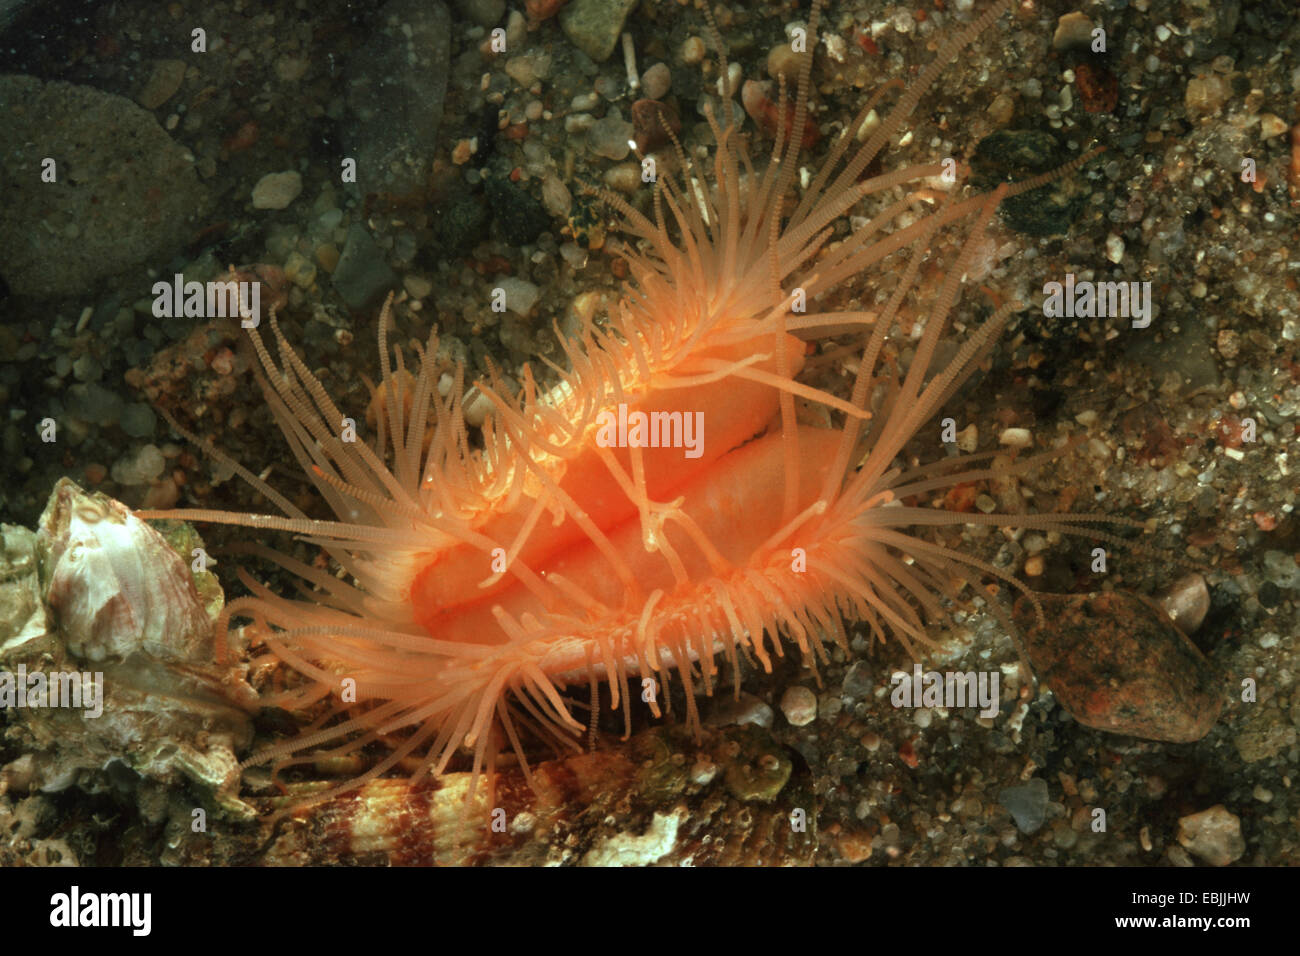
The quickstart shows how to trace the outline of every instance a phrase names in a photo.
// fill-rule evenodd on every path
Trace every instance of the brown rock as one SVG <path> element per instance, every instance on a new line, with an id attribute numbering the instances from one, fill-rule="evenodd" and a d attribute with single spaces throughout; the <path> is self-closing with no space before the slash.
<path id="1" fill-rule="evenodd" d="M 1021 597 L 1013 611 L 1016 620 L 1025 631 L 1025 649 L 1039 678 L 1051 687 L 1063 707 L 1081 724 L 1096 729 L 1153 740 L 1188 743 L 1205 737 L 1217 719 L 1223 703 L 1219 679 L 1208 661 L 1156 605 L 1136 595 L 1114 592 L 1086 595 L 1038 594 L 1048 625 L 1039 628 L 1030 600 Z"/>
<path id="2" fill-rule="evenodd" d="M 675 107 L 649 98 L 636 101 L 631 108 L 631 117 L 637 149 L 643 154 L 648 154 L 669 144 L 681 132 L 681 122 Z"/>

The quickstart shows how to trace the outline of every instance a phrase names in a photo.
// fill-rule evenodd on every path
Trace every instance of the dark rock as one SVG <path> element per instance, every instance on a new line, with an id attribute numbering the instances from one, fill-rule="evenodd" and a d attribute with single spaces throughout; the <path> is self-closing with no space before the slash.
<path id="1" fill-rule="evenodd" d="M 512 245 L 518 246 L 531 243 L 550 226 L 550 217 L 541 203 L 526 192 L 502 178 L 493 177 L 486 181 L 486 196 L 496 222 L 504 240 Z"/>
<path id="2" fill-rule="evenodd" d="M 430 223 L 435 243 L 443 256 L 450 256 L 465 252 L 487 238 L 490 221 L 490 213 L 480 198 L 463 193 L 435 205 L 432 210 Z"/>
<path id="3" fill-rule="evenodd" d="M 345 246 L 332 277 L 333 285 L 350 309 L 360 310 L 374 304 L 396 281 L 396 276 L 389 267 L 381 250 L 365 228 L 359 224 L 353 224 L 349 229 Z"/>
<path id="4" fill-rule="evenodd" d="M 144 263 L 166 258 L 193 234 L 210 201 L 185 150 L 165 132 L 152 115 L 129 100 L 88 87 L 15 75 L 0 77 L 0 124 L 5 132 L 0 158 L 0 272 L 15 295 L 54 296 L 81 294 L 100 279 Z M 43 164 L 47 157 L 56 160 L 55 182 L 42 181 Z"/>
<path id="5" fill-rule="evenodd" d="M 649 99 L 642 99 L 634 102 L 630 110 L 636 145 L 641 154 L 648 154 L 671 143 L 681 133 L 681 122 L 676 110 L 672 105 Z"/>
<path id="6" fill-rule="evenodd" d="M 445 5 L 437 0 L 392 0 L 377 12 L 369 39 L 349 59 L 346 78 L 347 100 L 355 121 L 347 126 L 349 155 L 357 160 L 357 181 L 363 192 L 409 193 L 425 185 L 438 140 L 450 61 L 450 17 Z"/>
<path id="7" fill-rule="evenodd" d="M 1054 137 L 1044 132 L 1024 130 L 1000 130 L 984 138 L 977 146 L 972 160 L 973 184 L 980 189 L 992 189 L 1002 182 L 1019 181 L 1057 167 L 1069 158 L 1062 153 Z M 999 207 L 1000 215 L 1009 227 L 1027 235 L 1042 236 L 1064 234 L 1083 208 L 1089 191 L 1077 173 L 1040 188 L 1006 199 Z"/>

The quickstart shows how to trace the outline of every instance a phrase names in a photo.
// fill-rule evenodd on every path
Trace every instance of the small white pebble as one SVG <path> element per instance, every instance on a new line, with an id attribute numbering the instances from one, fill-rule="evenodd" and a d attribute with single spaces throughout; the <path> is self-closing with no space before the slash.
<path id="1" fill-rule="evenodd" d="M 788 722 L 792 725 L 798 727 L 806 726 L 815 720 L 817 713 L 817 699 L 815 694 L 808 688 L 796 685 L 789 688 L 784 693 L 780 702 L 780 707 Z"/>
<path id="2" fill-rule="evenodd" d="M 1017 448 L 1023 448 L 1030 447 L 1033 442 L 1032 434 L 1028 429 L 1020 428 L 1006 428 L 999 436 L 999 444 Z"/>
<path id="3" fill-rule="evenodd" d="M 1123 238 L 1115 234 L 1111 234 L 1106 238 L 1105 246 L 1107 259 L 1113 263 L 1118 264 L 1123 260 L 1125 248 L 1125 244 Z"/>

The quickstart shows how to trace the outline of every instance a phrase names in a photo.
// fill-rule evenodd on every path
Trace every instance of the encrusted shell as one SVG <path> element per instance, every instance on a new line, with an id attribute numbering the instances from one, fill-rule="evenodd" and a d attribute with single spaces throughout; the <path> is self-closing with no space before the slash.
<path id="1" fill-rule="evenodd" d="M 0 667 L 15 687 L 21 674 L 69 675 L 83 693 L 99 695 L 93 707 L 50 706 L 40 702 L 10 709 L 7 736 L 23 753 L 0 771 L 0 789 L 53 792 L 75 785 L 90 792 L 126 790 L 146 818 L 187 817 L 198 802 L 247 820 L 254 812 L 238 799 L 238 754 L 250 744 L 256 696 L 237 667 L 214 662 L 212 618 L 221 602 L 201 600 L 188 565 L 157 532 L 120 503 L 100 494 L 90 495 L 65 478 L 56 485 L 36 533 L 6 525 L 0 565 L 0 608 L 16 612 L 0 614 Z M 182 779 L 193 783 L 199 797 L 185 800 Z"/>
<path id="2" fill-rule="evenodd" d="M 471 797 L 472 775 L 454 772 L 413 785 L 405 779 L 376 779 L 353 792 L 295 810 L 276 824 L 263 820 L 257 829 L 220 822 L 211 834 L 184 834 L 175 863 L 292 865 L 349 864 L 410 865 L 811 865 L 817 842 L 815 802 L 809 778 L 792 776 L 792 761 L 766 731 L 750 726 L 704 731 L 701 741 L 676 726 L 651 729 L 624 743 L 534 766 L 532 789 L 516 768 L 499 773 L 492 796 L 481 776 Z M 284 810 L 329 783 L 291 784 L 289 797 L 251 798 L 263 812 Z"/>
<path id="3" fill-rule="evenodd" d="M 111 657 L 123 658 L 141 649 L 153 655 L 196 662 L 211 659 L 212 629 L 186 564 L 156 531 L 132 514 L 126 506 L 101 494 L 89 495 L 71 481 L 62 478 L 56 486 L 38 524 L 46 584 L 46 602 L 55 615 L 64 644 L 71 653 L 97 663 Z"/>

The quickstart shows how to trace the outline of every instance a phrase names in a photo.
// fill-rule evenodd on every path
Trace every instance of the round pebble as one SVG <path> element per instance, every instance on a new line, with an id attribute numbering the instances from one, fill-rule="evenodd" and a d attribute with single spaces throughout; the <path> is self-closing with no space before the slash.
<path id="1" fill-rule="evenodd" d="M 299 173 L 293 170 L 284 172 L 267 174 L 260 179 L 254 187 L 252 193 L 253 206 L 257 209 L 284 209 L 302 192 L 302 179 Z"/>
<path id="2" fill-rule="evenodd" d="M 122 429 L 130 436 L 136 438 L 145 438 L 153 435 L 156 425 L 156 415 L 150 406 L 144 403 L 131 403 L 124 406 L 119 417 L 119 423 Z"/>
<path id="3" fill-rule="evenodd" d="M 641 168 L 637 163 L 620 163 L 605 172 L 603 179 L 606 185 L 615 191 L 630 195 L 636 192 L 641 184 Z"/>
<path id="4" fill-rule="evenodd" d="M 781 709 L 787 720 L 792 725 L 798 727 L 806 726 L 815 720 L 817 713 L 817 699 L 812 690 L 802 686 L 794 686 L 787 689 L 783 695 L 780 704 Z"/>
<path id="5" fill-rule="evenodd" d="M 671 87 L 671 71 L 667 65 L 661 62 L 653 65 L 646 70 L 640 79 L 645 97 L 656 100 L 661 99 L 668 93 Z"/>
<path id="6" fill-rule="evenodd" d="M 403 278 L 403 285 L 408 294 L 413 298 L 418 299 L 423 299 L 430 295 L 434 284 L 429 279 L 419 276 L 409 275 Z"/>
<path id="7" fill-rule="evenodd" d="M 684 43 L 682 47 L 681 55 L 683 62 L 689 65 L 694 65 L 702 62 L 706 54 L 706 45 L 702 38 L 698 37 L 690 37 Z"/>
<path id="8" fill-rule="evenodd" d="M 138 485 L 151 483 L 161 475 L 166 465 L 164 457 L 159 449 L 150 443 L 136 449 L 118 460 L 112 467 L 112 477 L 115 482 L 125 485 Z"/>

